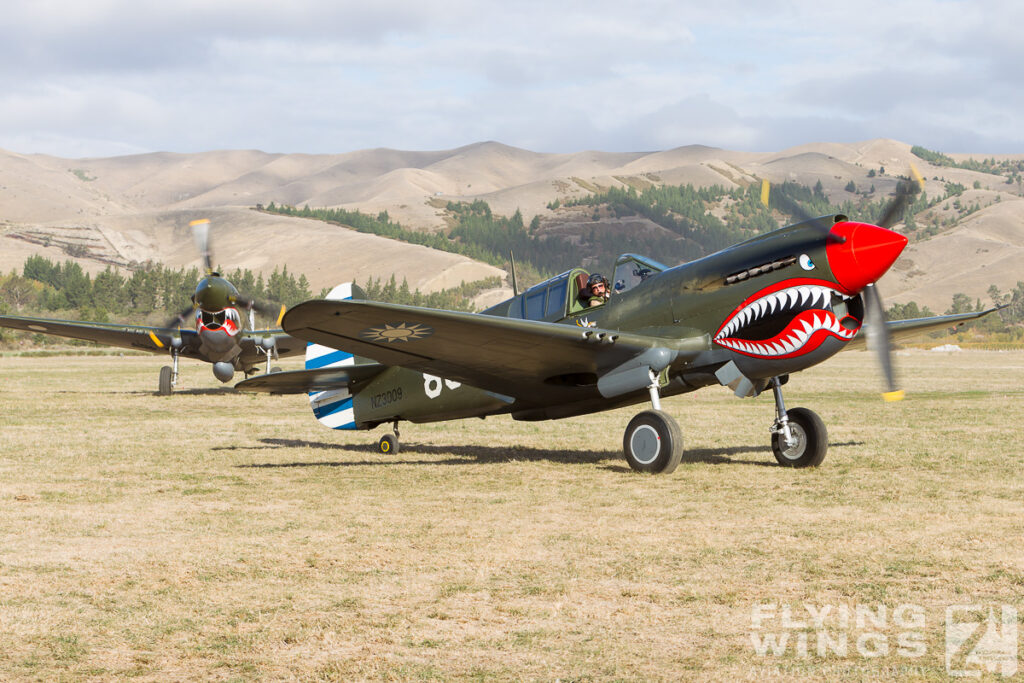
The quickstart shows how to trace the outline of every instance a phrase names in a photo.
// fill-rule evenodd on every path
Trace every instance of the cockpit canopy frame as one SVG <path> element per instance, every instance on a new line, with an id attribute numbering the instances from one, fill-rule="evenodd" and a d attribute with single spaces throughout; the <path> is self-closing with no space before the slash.
<path id="1" fill-rule="evenodd" d="M 482 313 L 517 318 L 555 322 L 586 310 L 589 296 L 586 283 L 591 273 L 582 268 L 573 268 L 531 287 L 517 296 L 487 310 Z M 613 293 L 622 293 L 641 285 L 649 276 L 665 271 L 668 267 L 652 259 L 634 254 L 623 254 L 616 259 L 612 283 Z"/>

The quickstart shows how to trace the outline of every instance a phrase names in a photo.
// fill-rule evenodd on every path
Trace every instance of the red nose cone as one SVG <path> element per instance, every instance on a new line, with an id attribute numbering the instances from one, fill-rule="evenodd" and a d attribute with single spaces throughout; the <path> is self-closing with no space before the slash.
<path id="1" fill-rule="evenodd" d="M 826 251 L 829 265 L 838 283 L 851 295 L 860 291 L 867 285 L 875 282 L 891 267 L 909 241 L 906 237 L 888 229 L 869 224 L 843 221 L 834 225 L 831 231 L 833 235 L 844 238 L 844 242 L 837 241 L 827 244 Z"/>

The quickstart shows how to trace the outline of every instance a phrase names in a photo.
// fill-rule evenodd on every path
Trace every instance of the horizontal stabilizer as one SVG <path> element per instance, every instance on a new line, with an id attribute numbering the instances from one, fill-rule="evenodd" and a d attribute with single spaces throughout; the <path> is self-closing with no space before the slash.
<path id="1" fill-rule="evenodd" d="M 240 382 L 234 387 L 240 391 L 278 394 L 289 394 L 325 391 L 344 388 L 370 380 L 385 370 L 387 366 L 380 364 L 354 365 L 282 372 L 260 375 Z"/>

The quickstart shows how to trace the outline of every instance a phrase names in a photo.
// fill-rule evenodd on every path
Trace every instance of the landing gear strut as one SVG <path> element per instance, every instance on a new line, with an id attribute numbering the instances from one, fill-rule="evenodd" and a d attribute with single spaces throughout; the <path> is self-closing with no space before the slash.
<path id="1" fill-rule="evenodd" d="M 179 370 L 179 357 L 176 351 L 172 350 L 172 357 L 173 367 L 169 366 L 163 366 L 160 371 L 158 390 L 158 395 L 170 395 L 173 388 L 178 384 Z"/>
<path id="2" fill-rule="evenodd" d="M 266 365 L 265 373 L 269 375 L 270 373 L 280 372 L 280 368 L 270 366 L 272 361 L 278 357 L 276 345 L 267 348 L 261 343 L 256 345 L 256 350 L 265 355 Z"/>
<path id="3" fill-rule="evenodd" d="M 776 405 L 776 420 L 771 428 L 772 436 L 772 449 L 778 463 L 783 466 L 798 468 L 819 466 L 827 453 L 827 430 L 821 418 L 811 410 L 803 408 L 786 409 L 782 394 L 781 383 L 778 377 L 773 377 L 771 383 Z"/>
<path id="4" fill-rule="evenodd" d="M 648 388 L 651 396 L 652 409 L 639 413 L 629 423 L 624 434 L 623 448 L 626 459 L 632 470 L 649 473 L 669 474 L 674 471 L 681 461 L 683 450 L 683 437 L 677 422 L 672 416 L 661 410 L 659 389 L 657 372 L 650 371 L 651 383 Z"/>
<path id="5" fill-rule="evenodd" d="M 379 452 L 383 454 L 393 454 L 399 452 L 399 435 L 398 420 L 396 419 L 393 426 L 394 434 L 384 434 L 378 442 L 377 447 Z"/>

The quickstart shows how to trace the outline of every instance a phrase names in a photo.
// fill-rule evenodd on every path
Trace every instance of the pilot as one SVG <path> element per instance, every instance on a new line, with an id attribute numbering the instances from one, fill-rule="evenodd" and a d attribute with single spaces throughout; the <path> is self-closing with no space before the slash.
<path id="1" fill-rule="evenodd" d="M 588 284 L 588 288 L 590 292 L 590 297 L 588 301 L 588 307 L 594 307 L 604 304 L 611 296 L 608 280 L 602 275 L 598 273 L 594 273 L 589 277 Z"/>

